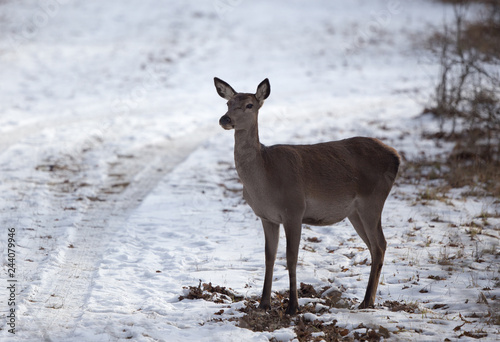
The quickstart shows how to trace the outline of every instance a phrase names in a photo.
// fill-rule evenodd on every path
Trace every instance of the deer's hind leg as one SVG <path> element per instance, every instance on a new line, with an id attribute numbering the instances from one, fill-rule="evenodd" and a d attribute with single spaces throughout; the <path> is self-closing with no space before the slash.
<path id="1" fill-rule="evenodd" d="M 353 225 L 355 229 L 367 246 L 370 252 L 372 261 L 369 279 L 364 299 L 358 308 L 362 309 L 374 306 L 375 298 L 379 280 L 384 260 L 385 252 L 387 244 L 381 226 L 381 210 L 379 211 L 372 207 L 369 210 L 367 206 L 366 210 L 358 210 L 351 214 L 348 218 Z"/>

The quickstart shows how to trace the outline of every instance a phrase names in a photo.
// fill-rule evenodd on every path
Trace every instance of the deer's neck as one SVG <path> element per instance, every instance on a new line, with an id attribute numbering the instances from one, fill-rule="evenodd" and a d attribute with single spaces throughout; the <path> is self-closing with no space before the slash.
<path id="1" fill-rule="evenodd" d="M 241 180 L 246 188 L 263 180 L 264 171 L 264 161 L 261 152 L 261 146 L 258 134 L 258 127 L 257 124 L 246 130 L 241 130 L 235 131 L 235 144 L 234 153 L 236 169 Z"/>

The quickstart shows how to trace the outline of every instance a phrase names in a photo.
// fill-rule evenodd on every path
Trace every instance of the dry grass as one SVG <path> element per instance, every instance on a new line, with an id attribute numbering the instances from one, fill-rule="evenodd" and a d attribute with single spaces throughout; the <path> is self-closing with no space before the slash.
<path id="1" fill-rule="evenodd" d="M 480 163 L 475 163 L 471 164 L 467 163 L 453 162 L 449 173 L 445 175 L 446 181 L 454 188 L 462 188 L 467 186 L 471 189 L 477 189 L 484 192 L 489 195 L 500 198 L 500 162 Z"/>
<path id="2" fill-rule="evenodd" d="M 424 202 L 434 200 L 447 202 L 448 198 L 447 194 L 451 188 L 464 188 L 463 196 L 492 196 L 500 199 L 500 162 L 496 161 L 489 161 L 448 158 L 447 160 L 423 160 L 407 161 L 401 171 L 400 178 L 403 182 L 407 182 L 413 184 L 425 184 L 427 188 L 418 194 L 417 201 Z"/>

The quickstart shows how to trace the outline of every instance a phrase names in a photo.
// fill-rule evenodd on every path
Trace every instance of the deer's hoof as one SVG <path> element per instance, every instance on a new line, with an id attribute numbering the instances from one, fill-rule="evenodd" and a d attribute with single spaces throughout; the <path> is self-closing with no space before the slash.
<path id="1" fill-rule="evenodd" d="M 271 309 L 271 305 L 267 303 L 260 303 L 258 307 L 260 309 L 265 311 L 269 311 Z"/>
<path id="2" fill-rule="evenodd" d="M 373 308 L 374 306 L 374 304 L 371 304 L 367 302 L 363 301 L 358 307 L 358 309 L 364 309 Z"/>
<path id="3" fill-rule="evenodd" d="M 295 305 L 291 305 L 289 304 L 285 312 L 286 315 L 288 315 L 292 316 L 296 314 L 297 312 L 297 306 Z"/>

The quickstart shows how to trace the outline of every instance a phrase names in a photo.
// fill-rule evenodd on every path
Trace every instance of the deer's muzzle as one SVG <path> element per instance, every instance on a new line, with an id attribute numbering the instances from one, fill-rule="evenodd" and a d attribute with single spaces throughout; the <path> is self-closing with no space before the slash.
<path id="1" fill-rule="evenodd" d="M 220 118 L 219 123 L 222 127 L 223 128 L 227 130 L 233 129 L 234 127 L 230 118 L 227 114 Z"/>

